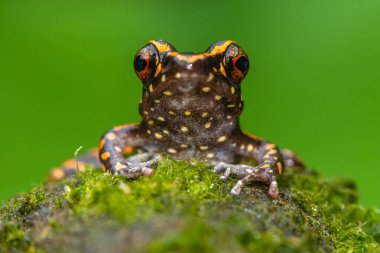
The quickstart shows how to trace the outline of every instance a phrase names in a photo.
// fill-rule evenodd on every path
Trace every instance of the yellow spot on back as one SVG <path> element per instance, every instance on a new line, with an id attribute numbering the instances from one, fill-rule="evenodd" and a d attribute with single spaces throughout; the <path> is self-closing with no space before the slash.
<path id="1" fill-rule="evenodd" d="M 154 102 L 158 104 L 159 102 L 160 104 L 160 100 L 154 100 Z"/>
<path id="2" fill-rule="evenodd" d="M 153 90 L 153 85 L 151 83 L 149 86 L 149 91 L 152 92 L 153 92 L 154 88 Z"/>
<path id="3" fill-rule="evenodd" d="M 234 86 L 231 86 L 231 93 L 234 94 L 235 93 L 235 89 Z"/>
<path id="4" fill-rule="evenodd" d="M 182 132 L 187 132 L 188 130 L 189 129 L 185 126 L 182 126 L 181 129 Z"/>
<path id="5" fill-rule="evenodd" d="M 202 90 L 204 92 L 209 92 L 210 91 L 210 87 L 203 87 Z"/>
<path id="6" fill-rule="evenodd" d="M 226 140 L 226 136 L 222 136 L 218 138 L 217 142 L 224 142 Z"/>
<path id="7" fill-rule="evenodd" d="M 206 82 L 210 82 L 214 77 L 214 75 L 210 72 L 208 77 L 206 81 Z"/>
<path id="8" fill-rule="evenodd" d="M 202 117 L 205 117 L 209 114 L 207 112 L 203 112 L 202 115 Z"/>
<path id="9" fill-rule="evenodd" d="M 260 166 L 260 170 L 261 168 L 264 169 L 271 167 L 270 166 L 270 164 L 264 164 Z"/>
<path id="10" fill-rule="evenodd" d="M 166 120 L 162 117 L 161 117 L 156 118 L 160 121 L 164 121 Z"/>
<path id="11" fill-rule="evenodd" d="M 171 148 L 170 147 L 167 151 L 170 153 L 175 154 L 173 153 L 177 153 L 177 151 L 175 149 Z"/>
<path id="12" fill-rule="evenodd" d="M 175 74 L 175 78 L 179 79 L 180 77 L 181 79 L 181 74 L 179 72 Z"/>
<path id="13" fill-rule="evenodd" d="M 202 150 L 207 150 L 208 148 L 208 146 L 200 146 L 199 148 Z"/>
<path id="14" fill-rule="evenodd" d="M 110 157 L 110 153 L 109 152 L 105 152 L 101 154 L 101 159 L 104 160 L 108 159 Z"/>
<path id="15" fill-rule="evenodd" d="M 208 158 L 213 158 L 214 156 L 214 154 L 212 153 L 210 153 L 205 156 Z"/>
<path id="16" fill-rule="evenodd" d="M 187 148 L 189 146 L 186 144 L 181 144 L 180 147 L 183 148 Z"/>
<path id="17" fill-rule="evenodd" d="M 163 133 L 168 134 L 169 134 L 169 131 L 167 130 L 163 130 Z"/>
<path id="18" fill-rule="evenodd" d="M 218 95 L 216 95 L 215 98 L 215 100 L 220 100 L 222 97 Z"/>
<path id="19" fill-rule="evenodd" d="M 227 115 L 227 119 L 231 119 L 233 117 L 231 115 Z"/>
<path id="20" fill-rule="evenodd" d="M 232 108 L 236 106 L 234 104 L 230 104 L 226 106 L 229 108 Z"/>
<path id="21" fill-rule="evenodd" d="M 146 111 L 144 111 L 142 112 L 146 115 L 150 114 Z"/>
<path id="22" fill-rule="evenodd" d="M 163 74 L 161 78 L 161 82 L 165 82 L 166 78 L 167 77 Z"/>
<path id="23" fill-rule="evenodd" d="M 155 133 L 155 137 L 158 139 L 161 139 L 163 136 L 161 134 L 157 133 Z"/>
<path id="24" fill-rule="evenodd" d="M 217 68 L 213 67 L 213 71 L 216 72 L 218 71 Z"/>
<path id="25" fill-rule="evenodd" d="M 149 134 L 151 134 L 151 130 L 148 129 L 147 132 Z"/>
<path id="26" fill-rule="evenodd" d="M 118 146 L 116 146 L 114 147 L 115 151 L 120 152 L 123 150 Z"/>
<path id="27" fill-rule="evenodd" d="M 174 115 L 176 114 L 172 111 L 169 111 L 169 114 Z"/>
<path id="28" fill-rule="evenodd" d="M 211 124 L 210 122 L 208 123 L 206 123 L 205 126 L 206 129 L 210 128 Z"/>
<path id="29" fill-rule="evenodd" d="M 186 111 L 184 114 L 187 116 L 188 116 L 192 113 L 190 111 Z"/>
<path id="30" fill-rule="evenodd" d="M 154 125 L 154 121 L 153 120 L 149 120 L 148 123 L 150 125 Z"/>
<path id="31" fill-rule="evenodd" d="M 168 91 L 166 91 L 164 92 L 162 93 L 168 96 L 172 95 L 172 92 Z"/>
<path id="32" fill-rule="evenodd" d="M 251 144 L 250 143 L 247 147 L 247 151 L 250 152 L 254 150 L 254 146 Z"/>

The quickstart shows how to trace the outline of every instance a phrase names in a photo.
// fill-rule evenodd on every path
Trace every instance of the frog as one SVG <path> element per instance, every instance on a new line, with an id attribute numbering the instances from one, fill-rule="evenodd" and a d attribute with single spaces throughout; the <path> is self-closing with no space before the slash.
<path id="1" fill-rule="evenodd" d="M 142 83 L 142 96 L 139 103 L 139 111 L 142 122 L 117 126 L 105 132 L 99 143 L 98 150 L 88 157 L 96 164 L 93 156 L 97 156 L 102 169 L 114 175 L 121 175 L 130 179 L 153 175 L 155 164 L 165 155 L 180 160 L 201 160 L 210 165 L 215 173 L 220 174 L 222 179 L 227 179 L 234 174 L 238 179 L 230 193 L 238 196 L 245 186 L 257 182 L 268 185 L 268 195 L 275 199 L 280 195 L 277 179 L 283 172 L 285 166 L 303 168 L 304 164 L 291 150 L 278 148 L 275 144 L 241 130 L 239 120 L 244 107 L 244 101 L 241 92 L 241 84 L 250 69 L 250 63 L 247 53 L 231 39 L 216 42 L 203 52 L 179 52 L 168 42 L 161 40 L 151 40 L 137 52 L 134 58 L 134 71 Z M 65 172 L 56 170 L 52 175 L 57 178 L 73 173 L 73 161 L 65 166 Z M 253 160 L 255 165 L 241 163 L 245 160 Z M 126 156 L 137 150 L 138 152 L 128 157 Z"/>

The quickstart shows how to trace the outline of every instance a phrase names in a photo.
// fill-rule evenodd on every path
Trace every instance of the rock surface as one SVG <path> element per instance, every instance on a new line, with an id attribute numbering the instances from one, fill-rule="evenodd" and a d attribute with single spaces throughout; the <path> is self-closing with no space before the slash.
<path id="1" fill-rule="evenodd" d="M 245 188 L 240 196 L 235 197 L 228 193 L 236 181 L 236 177 L 223 182 L 208 166 L 201 163 L 193 165 L 187 162 L 180 162 L 165 158 L 158 164 L 155 175 L 131 181 L 119 176 L 112 176 L 96 170 L 91 170 L 55 184 L 42 185 L 11 199 L 0 208 L 0 252 L 380 252 L 380 212 L 375 209 L 367 209 L 358 204 L 355 186 L 351 181 L 324 179 L 314 172 L 296 173 L 288 169 L 279 181 L 281 193 L 278 199 L 272 201 L 267 194 L 267 186 L 258 184 Z"/>

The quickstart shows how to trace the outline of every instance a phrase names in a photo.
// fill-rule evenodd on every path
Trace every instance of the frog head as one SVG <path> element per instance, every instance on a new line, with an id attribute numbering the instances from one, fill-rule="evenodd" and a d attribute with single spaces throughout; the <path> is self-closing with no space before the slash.
<path id="1" fill-rule="evenodd" d="M 144 119 L 149 119 L 148 114 L 159 115 L 162 119 L 164 114 L 181 115 L 184 113 L 195 115 L 199 118 L 206 113 L 216 113 L 220 117 L 226 117 L 230 120 L 237 120 L 243 108 L 243 103 L 241 93 L 240 84 L 245 77 L 249 69 L 249 62 L 247 54 L 234 42 L 230 40 L 216 42 L 209 47 L 206 51 L 199 53 L 183 53 L 179 52 L 171 45 L 165 41 L 157 40 L 153 40 L 138 51 L 134 59 L 134 67 L 137 75 L 143 84 L 143 94 L 140 107 L 140 112 Z"/>

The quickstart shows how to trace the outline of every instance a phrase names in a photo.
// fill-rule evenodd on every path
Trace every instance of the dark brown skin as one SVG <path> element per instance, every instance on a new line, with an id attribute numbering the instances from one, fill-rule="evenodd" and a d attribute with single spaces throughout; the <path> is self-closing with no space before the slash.
<path id="1" fill-rule="evenodd" d="M 136 54 L 134 64 L 136 73 L 143 83 L 143 95 L 140 104 L 141 123 L 116 127 L 105 133 L 99 144 L 99 156 L 102 167 L 113 174 L 122 174 L 129 178 L 133 178 L 143 175 L 150 175 L 154 172 L 151 167 L 157 160 L 160 154 L 166 153 L 176 159 L 198 159 L 210 162 L 213 166 L 216 173 L 223 173 L 223 178 L 227 178 L 231 174 L 236 174 L 241 178 L 230 192 L 235 195 L 239 194 L 243 186 L 252 182 L 258 181 L 269 185 L 269 195 L 275 199 L 279 194 L 276 177 L 283 172 L 284 165 L 303 167 L 299 159 L 290 150 L 280 150 L 277 146 L 257 137 L 242 132 L 239 125 L 239 117 L 243 109 L 243 100 L 241 93 L 240 84 L 248 72 L 249 66 L 248 57 L 244 51 L 232 41 L 221 41 L 214 44 L 206 51 L 202 53 L 179 53 L 171 45 L 164 41 L 151 41 Z M 257 163 L 256 167 L 238 164 L 243 159 L 254 159 Z M 123 158 L 129 153 L 135 148 L 141 152 L 127 159 Z"/>

